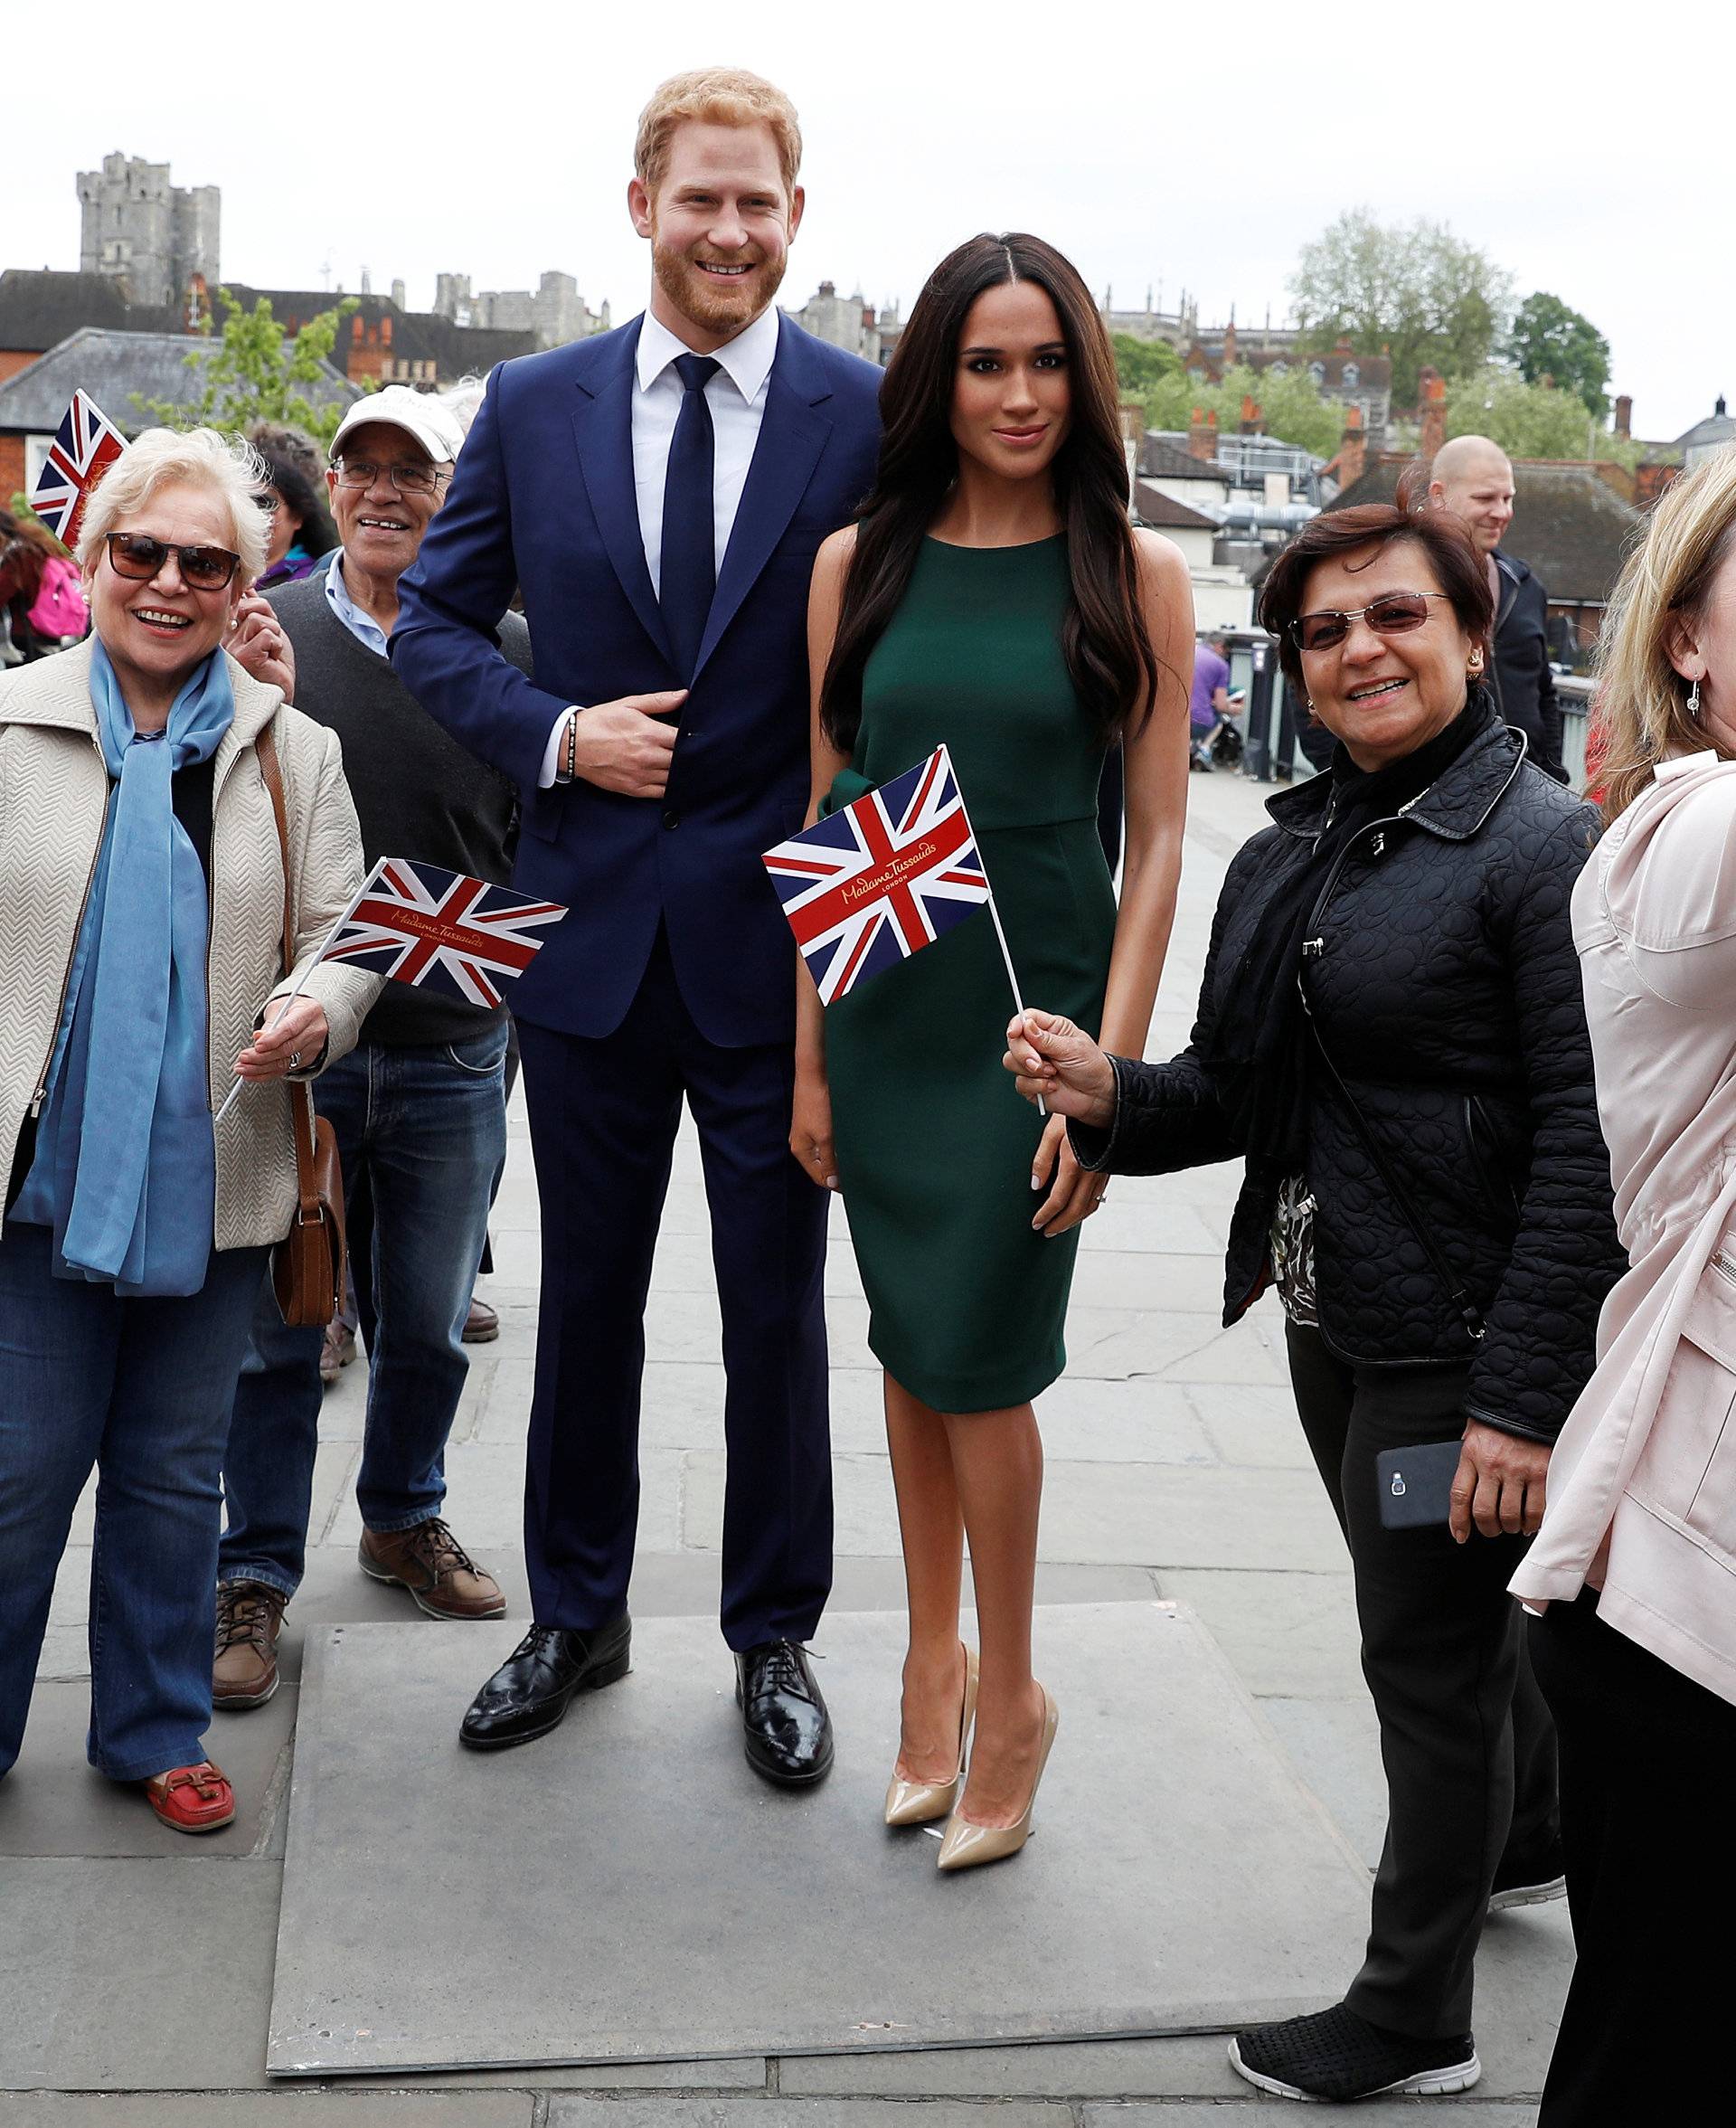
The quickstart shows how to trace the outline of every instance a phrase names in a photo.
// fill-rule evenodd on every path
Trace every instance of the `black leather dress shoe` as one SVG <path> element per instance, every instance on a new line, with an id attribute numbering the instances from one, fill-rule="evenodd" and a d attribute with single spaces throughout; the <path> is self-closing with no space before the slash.
<path id="1" fill-rule="evenodd" d="M 549 1733 L 561 1722 L 575 1691 L 604 1688 L 626 1676 L 630 1666 L 630 1619 L 625 1611 L 616 1622 L 588 1631 L 534 1624 L 506 1661 L 478 1691 L 461 1724 L 460 1743 L 477 1750 L 500 1749 L 521 1744 Z"/>
<path id="2" fill-rule="evenodd" d="M 799 1786 L 818 1783 L 829 1772 L 835 1756 L 831 1720 L 802 1645 L 780 1639 L 736 1653 L 737 1703 L 742 1711 L 747 1760 L 759 1774 L 776 1784 Z"/>

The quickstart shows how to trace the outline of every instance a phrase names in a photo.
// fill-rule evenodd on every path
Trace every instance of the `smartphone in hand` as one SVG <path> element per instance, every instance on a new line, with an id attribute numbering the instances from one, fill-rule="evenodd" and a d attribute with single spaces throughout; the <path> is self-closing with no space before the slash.
<path id="1" fill-rule="evenodd" d="M 1449 1520 L 1451 1485 L 1461 1458 L 1462 1439 L 1380 1452 L 1375 1460 L 1381 1524 L 1389 1528 L 1444 1525 Z"/>

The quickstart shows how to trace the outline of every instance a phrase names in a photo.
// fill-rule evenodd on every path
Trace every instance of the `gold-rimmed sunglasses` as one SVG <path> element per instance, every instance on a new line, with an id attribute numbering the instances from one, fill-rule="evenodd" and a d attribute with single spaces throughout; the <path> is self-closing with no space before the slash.
<path id="1" fill-rule="evenodd" d="M 1390 637 L 1411 632 L 1427 622 L 1429 600 L 1448 598 L 1448 593 L 1394 592 L 1373 601 L 1363 609 L 1344 610 L 1326 610 L 1301 615 L 1288 624 L 1288 633 L 1303 652 L 1325 652 L 1343 644 L 1353 622 L 1361 618 L 1376 635 Z"/>

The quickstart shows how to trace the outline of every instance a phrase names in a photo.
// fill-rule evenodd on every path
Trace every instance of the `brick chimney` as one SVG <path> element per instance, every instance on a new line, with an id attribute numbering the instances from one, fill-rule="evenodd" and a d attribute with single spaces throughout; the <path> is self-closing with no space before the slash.
<path id="1" fill-rule="evenodd" d="M 1425 462 L 1430 462 L 1445 442 L 1446 381 L 1432 367 L 1425 367 L 1420 374 L 1420 454 Z"/>
<path id="2" fill-rule="evenodd" d="M 1244 395 L 1241 402 L 1240 433 L 1248 436 L 1260 435 L 1263 431 L 1263 415 L 1261 407 L 1249 395 Z"/>
<path id="3" fill-rule="evenodd" d="M 1341 491 L 1360 479 L 1365 469 L 1367 438 L 1363 410 L 1360 405 L 1353 404 L 1347 411 L 1336 465 Z"/>
<path id="4" fill-rule="evenodd" d="M 1191 457 L 1197 459 L 1209 461 L 1215 458 L 1215 433 L 1207 427 L 1205 417 L 1200 408 L 1196 406 L 1192 409 L 1188 436 L 1188 450 Z"/>
<path id="5" fill-rule="evenodd" d="M 1349 356 L 1354 354 L 1353 343 L 1347 334 L 1340 334 L 1335 342 L 1333 352 L 1335 355 Z"/>
<path id="6" fill-rule="evenodd" d="M 1617 437 L 1625 440 L 1630 439 L 1633 401 L 1631 395 L 1617 395 L 1615 402 L 1614 432 Z"/>

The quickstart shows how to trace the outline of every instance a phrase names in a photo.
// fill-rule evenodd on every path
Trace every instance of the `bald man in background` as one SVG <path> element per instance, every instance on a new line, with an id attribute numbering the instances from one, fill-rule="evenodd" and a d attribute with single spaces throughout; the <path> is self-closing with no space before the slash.
<path id="1" fill-rule="evenodd" d="M 1486 437 L 1467 435 L 1447 441 L 1434 458 L 1429 491 L 1429 505 L 1451 511 L 1466 524 L 1487 569 L 1495 615 L 1489 679 L 1503 720 L 1527 735 L 1531 759 L 1562 783 L 1569 780 L 1561 757 L 1561 717 L 1554 689 L 1549 648 L 1547 592 L 1526 563 L 1501 553 L 1500 544 L 1514 515 L 1514 487 L 1512 464 L 1501 448 Z"/>

